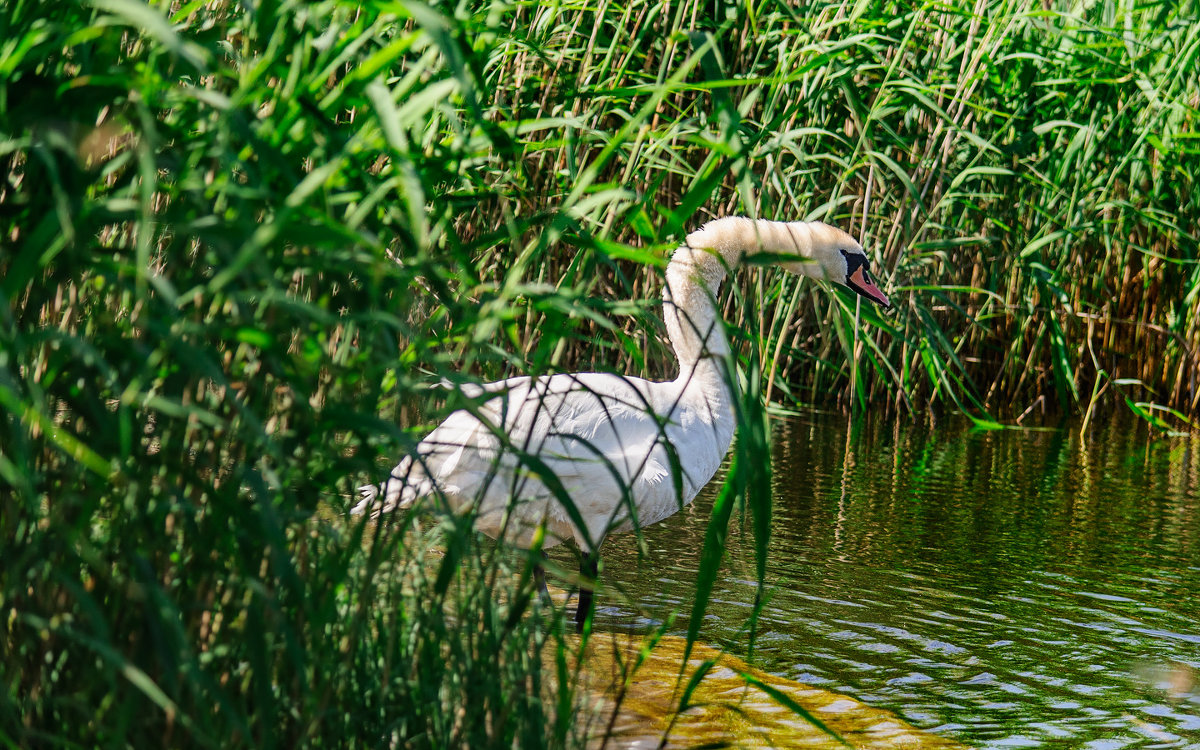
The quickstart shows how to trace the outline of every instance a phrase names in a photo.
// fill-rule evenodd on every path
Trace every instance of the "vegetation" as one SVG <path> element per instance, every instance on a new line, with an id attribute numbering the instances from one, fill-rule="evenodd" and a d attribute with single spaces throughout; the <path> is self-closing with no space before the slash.
<path id="1" fill-rule="evenodd" d="M 652 376 L 672 374 L 657 315 L 658 269 L 685 231 L 709 217 L 731 213 L 835 222 L 863 238 L 898 309 L 886 314 L 762 269 L 742 276 L 729 298 L 749 407 L 742 410 L 742 451 L 764 450 L 758 383 L 772 402 L 918 413 L 962 410 L 978 421 L 1018 420 L 1031 409 L 1092 415 L 1116 405 L 1168 425 L 1200 414 L 1200 267 L 1196 244 L 1200 46 L 1197 3 L 1059 5 L 1021 2 L 940 5 L 604 3 L 219 2 L 8 0 L 0 10 L 0 536 L 6 562 L 0 574 L 0 739 L 8 746 L 566 745 L 579 740 L 569 680 L 546 681 L 541 650 L 573 648 L 531 603 L 528 559 L 479 544 L 462 520 L 365 525 L 343 519 L 353 489 L 413 444 L 423 426 L 460 402 L 430 390 L 440 381 L 591 367 Z M 707 540 L 700 580 L 716 576 L 724 523 L 739 502 L 751 502 L 763 551 L 770 517 L 765 477 L 736 469 Z"/>

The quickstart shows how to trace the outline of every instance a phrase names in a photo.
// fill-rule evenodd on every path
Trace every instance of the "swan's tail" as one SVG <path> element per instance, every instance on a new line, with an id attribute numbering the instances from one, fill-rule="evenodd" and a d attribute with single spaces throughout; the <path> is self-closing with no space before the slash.
<path id="1" fill-rule="evenodd" d="M 420 468 L 414 465 L 411 457 L 405 457 L 392 471 L 387 479 L 379 485 L 368 484 L 358 487 L 359 501 L 350 511 L 351 515 L 369 513 L 371 517 L 376 518 L 400 508 L 408 507 L 419 497 L 428 493 L 432 486 Z"/>

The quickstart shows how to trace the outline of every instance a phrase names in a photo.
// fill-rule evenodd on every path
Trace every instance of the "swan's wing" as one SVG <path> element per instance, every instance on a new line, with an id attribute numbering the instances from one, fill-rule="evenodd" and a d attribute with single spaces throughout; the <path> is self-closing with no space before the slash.
<path id="1" fill-rule="evenodd" d="M 611 374 L 586 373 L 506 380 L 479 386 L 481 391 L 497 394 L 486 402 L 453 412 L 419 444 L 414 456 L 403 459 L 383 485 L 384 501 L 374 506 L 377 489 L 365 488 L 363 503 L 383 511 L 410 504 L 417 497 L 436 493 L 454 509 L 473 508 L 480 531 L 529 545 L 536 527 L 544 522 L 550 534 L 547 546 L 574 535 L 581 545 L 592 547 L 611 530 L 651 524 L 676 512 L 691 499 L 717 469 L 729 442 L 697 422 L 712 422 L 680 402 L 680 387 L 674 383 L 657 383 Z M 564 492 L 570 504 L 560 501 Z"/>
<path id="2" fill-rule="evenodd" d="M 534 454 L 554 468 L 560 478 L 588 478 L 596 467 L 618 477 L 631 486 L 644 478 L 648 480 L 661 478 L 664 469 L 653 465 L 652 447 L 666 439 L 665 426 L 671 417 L 670 408 L 663 409 L 661 389 L 666 385 L 616 375 L 590 373 L 577 375 L 558 375 L 524 384 L 488 402 L 486 409 L 494 424 L 502 424 L 511 445 L 519 451 Z"/>
<path id="3" fill-rule="evenodd" d="M 507 384 L 505 389 L 474 412 L 457 411 L 423 441 L 418 451 L 435 483 L 455 504 L 475 502 L 478 512 L 477 525 L 488 534 L 514 536 L 503 527 L 516 521 L 532 525 L 545 521 L 559 536 L 573 535 L 583 544 L 601 539 L 614 525 L 628 525 L 631 511 L 641 524 L 649 524 L 676 511 L 695 494 L 690 481 L 682 485 L 672 479 L 674 461 L 667 428 L 673 415 L 672 385 L 607 374 L 557 375 Z M 568 494 L 575 513 L 560 502 L 559 492 Z"/>

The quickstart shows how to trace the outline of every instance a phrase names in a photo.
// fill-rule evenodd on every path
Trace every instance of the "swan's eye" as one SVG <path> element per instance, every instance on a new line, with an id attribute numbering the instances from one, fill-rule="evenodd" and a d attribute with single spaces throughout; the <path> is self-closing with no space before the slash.
<path id="1" fill-rule="evenodd" d="M 851 275 L 860 268 L 865 276 L 870 268 L 869 261 L 864 254 L 856 251 L 850 251 L 840 248 L 840 251 L 847 263 L 847 276 Z"/>

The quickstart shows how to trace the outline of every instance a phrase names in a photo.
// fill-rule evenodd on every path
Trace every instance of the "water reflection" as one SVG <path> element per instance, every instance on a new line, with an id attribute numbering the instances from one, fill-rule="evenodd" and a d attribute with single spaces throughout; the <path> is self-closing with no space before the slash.
<path id="1" fill-rule="evenodd" d="M 773 458 L 776 511 L 768 579 L 772 590 L 758 627 L 755 663 L 769 672 L 851 696 L 897 713 L 914 724 L 980 747 L 1200 747 L 1200 440 L 1156 437 L 1137 425 L 1116 425 L 1082 440 L 1075 431 L 985 433 L 898 423 L 865 424 L 850 430 L 841 419 L 812 416 L 777 423 Z M 711 493 L 687 511 L 646 531 L 650 555 L 641 561 L 632 537 L 615 537 L 605 544 L 606 575 L 628 598 L 606 597 L 605 625 L 641 629 L 690 603 Z M 755 597 L 752 534 L 749 527 L 731 532 L 728 562 L 715 594 L 704 638 L 745 656 L 745 625 Z"/>

